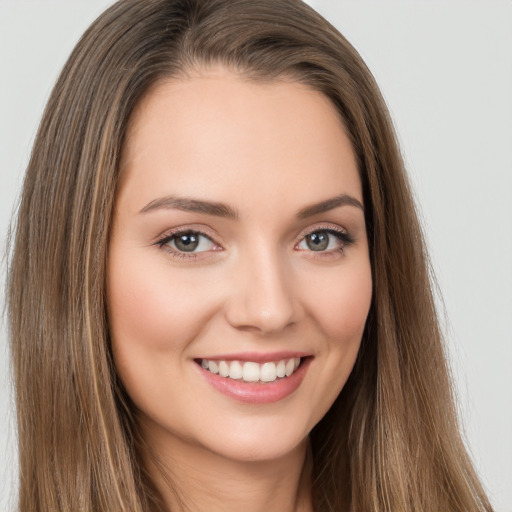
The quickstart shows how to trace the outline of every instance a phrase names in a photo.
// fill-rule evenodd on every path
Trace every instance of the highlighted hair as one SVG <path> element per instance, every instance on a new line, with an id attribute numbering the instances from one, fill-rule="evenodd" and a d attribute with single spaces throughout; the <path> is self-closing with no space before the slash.
<path id="1" fill-rule="evenodd" d="M 144 94 L 158 81 L 186 75 L 190 70 L 221 64 L 253 80 L 293 79 L 325 94 L 339 111 L 357 155 L 364 196 L 374 287 L 373 300 L 356 366 L 335 404 L 311 433 L 314 464 L 314 510 L 326 512 L 492 511 L 460 437 L 447 365 L 433 300 L 426 250 L 388 111 L 372 76 L 355 50 L 328 22 L 299 0 L 120 0 L 96 20 L 76 46 L 56 84 L 41 122 L 26 174 L 14 237 L 8 284 L 9 320 L 17 403 L 20 467 L 20 512 L 89 510 L 136 512 L 165 509 L 141 461 L 142 446 L 130 401 L 116 377 L 111 355 L 105 297 L 106 255 L 122 146 L 131 113 Z"/>

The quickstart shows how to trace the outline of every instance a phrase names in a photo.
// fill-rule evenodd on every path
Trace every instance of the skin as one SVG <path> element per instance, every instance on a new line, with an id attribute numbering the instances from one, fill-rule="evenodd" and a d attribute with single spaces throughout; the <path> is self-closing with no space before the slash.
<path id="1" fill-rule="evenodd" d="M 219 67 L 183 78 L 158 84 L 146 95 L 132 116 L 122 158 L 122 168 L 109 249 L 108 302 L 114 359 L 122 382 L 135 405 L 142 434 L 148 446 L 146 463 L 168 505 L 180 510 L 179 502 L 168 484 L 169 480 L 191 510 L 302 511 L 311 510 L 307 435 L 328 410 L 348 378 L 355 361 L 371 301 L 372 283 L 364 216 L 361 184 L 352 147 L 336 110 L 325 96 L 291 80 L 254 82 Z M 273 404 L 244 404 L 217 391 L 203 377 L 195 359 L 240 352 L 269 353 L 292 349 L 310 354 L 310 364 L 300 385 L 291 395 Z M 169 196 L 221 203 L 237 213 L 235 218 L 179 209 L 154 202 Z M 177 228 L 206 233 L 197 253 L 180 253 L 170 237 Z M 331 228 L 350 235 L 350 244 L 328 233 L 329 247 L 321 251 L 310 250 L 305 235 Z M 307 207 L 346 194 L 353 202 L 306 215 Z"/>

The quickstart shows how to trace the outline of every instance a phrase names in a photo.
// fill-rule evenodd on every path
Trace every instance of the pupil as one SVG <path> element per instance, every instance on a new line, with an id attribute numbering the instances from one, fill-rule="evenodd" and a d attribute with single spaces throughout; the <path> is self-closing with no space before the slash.
<path id="1" fill-rule="evenodd" d="M 178 236 L 175 240 L 175 244 L 179 251 L 190 252 L 194 251 L 197 247 L 199 242 L 197 234 L 192 233 L 187 233 Z"/>
<path id="2" fill-rule="evenodd" d="M 328 246 L 329 242 L 329 238 L 327 232 L 320 231 L 311 234 L 306 237 L 306 241 L 308 248 L 314 251 L 321 251 L 325 250 Z"/>

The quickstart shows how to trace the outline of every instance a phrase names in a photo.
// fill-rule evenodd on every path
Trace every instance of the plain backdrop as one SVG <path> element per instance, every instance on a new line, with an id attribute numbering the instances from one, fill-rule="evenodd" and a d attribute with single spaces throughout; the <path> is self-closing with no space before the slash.
<path id="1" fill-rule="evenodd" d="M 467 443 L 497 512 L 512 512 L 512 2 L 503 0 L 460 1 L 440 0 L 376 1 L 310 0 L 310 4 L 331 21 L 356 47 L 376 77 L 392 113 L 422 215 L 433 263 L 444 302 L 444 324 Z M 3 251 L 6 232 L 41 113 L 54 81 L 80 34 L 111 1 L 101 0 L 0 0 L 0 231 Z M 10 511 L 15 490 L 16 460 L 14 417 L 10 387 L 5 321 L 0 332 L 0 510 Z M 2 280 L 6 269 L 2 263 Z"/>

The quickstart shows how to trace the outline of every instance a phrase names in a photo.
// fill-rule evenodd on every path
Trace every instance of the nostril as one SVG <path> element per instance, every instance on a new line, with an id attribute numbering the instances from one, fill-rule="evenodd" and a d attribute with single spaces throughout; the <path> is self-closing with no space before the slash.
<path id="1" fill-rule="evenodd" d="M 273 246 L 262 249 L 261 246 L 254 248 L 250 260 L 244 260 L 240 267 L 236 269 L 236 278 L 233 282 L 232 295 L 226 305 L 226 318 L 231 325 L 239 330 L 256 333 L 265 334 L 280 332 L 297 321 L 297 309 L 296 298 L 292 292 L 289 266 L 280 259 Z"/>
<path id="2" fill-rule="evenodd" d="M 246 306 L 239 304 L 232 308 L 227 317 L 230 324 L 238 330 L 251 333 L 269 335 L 280 332 L 294 325 L 296 322 L 294 317 L 295 315 L 293 308 L 280 308 L 260 310 L 250 305 Z"/>

